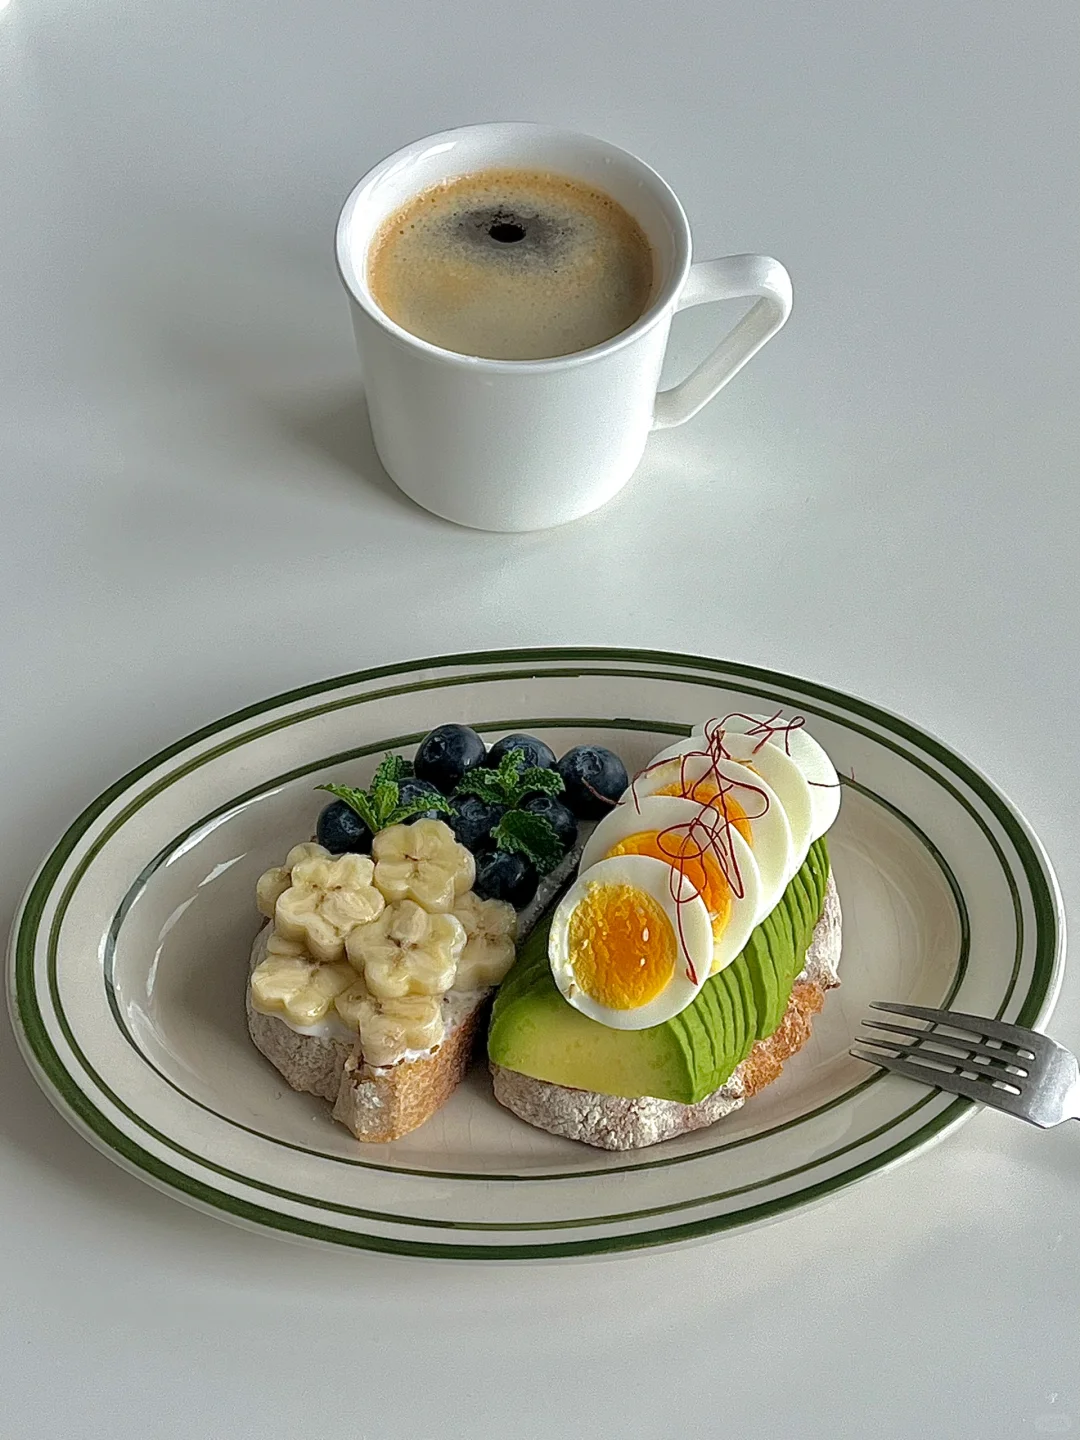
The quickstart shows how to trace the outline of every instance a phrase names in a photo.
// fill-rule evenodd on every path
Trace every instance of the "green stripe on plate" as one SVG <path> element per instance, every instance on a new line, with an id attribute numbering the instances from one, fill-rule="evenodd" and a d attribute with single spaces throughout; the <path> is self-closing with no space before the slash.
<path id="1" fill-rule="evenodd" d="M 514 651 L 443 657 L 408 665 L 386 666 L 302 688 L 243 709 L 176 742 L 117 781 L 76 820 L 47 859 L 28 894 L 14 934 L 14 1011 L 26 1050 L 61 1103 L 98 1144 L 153 1182 L 179 1190 L 202 1207 L 219 1210 L 239 1220 L 347 1246 L 404 1253 L 474 1258 L 513 1258 L 610 1252 L 689 1239 L 759 1220 L 827 1194 L 895 1160 L 963 1119 L 972 1106 L 956 1099 L 891 1148 L 811 1187 L 737 1212 L 658 1230 L 538 1245 L 478 1246 L 440 1245 L 343 1230 L 280 1214 L 221 1191 L 171 1167 L 129 1139 L 92 1102 L 66 1070 L 47 1035 L 34 985 L 33 956 L 38 929 L 53 887 L 81 837 L 124 792 L 172 758 L 244 721 L 348 685 L 365 685 L 381 679 L 458 666 L 532 666 L 529 670 L 471 670 L 468 674 L 420 680 L 334 700 L 300 714 L 284 716 L 193 757 L 153 785 L 113 821 L 120 824 L 163 787 L 238 744 L 295 723 L 309 715 L 381 698 L 476 682 L 614 674 L 631 678 L 726 686 L 792 707 L 791 689 L 833 708 L 826 711 L 800 697 L 796 708 L 825 716 L 893 750 L 948 790 L 980 826 L 998 857 L 1013 899 L 1019 940 L 1009 994 L 1018 982 L 1023 955 L 1021 896 L 1001 845 L 967 797 L 927 763 L 885 735 L 852 723 L 853 713 L 918 748 L 965 784 L 1004 829 L 1023 870 L 1035 915 L 1036 943 L 1031 980 L 1017 1018 L 1031 1025 L 1052 999 L 1060 971 L 1061 936 L 1052 880 L 1023 823 L 981 774 L 937 740 L 880 708 L 817 685 L 746 666 L 647 651 L 581 649 Z M 58 918 L 50 933 L 50 990 L 58 1022 L 74 1052 L 79 1053 L 59 1003 L 54 971 Z M 655 723 L 628 721 L 624 727 L 655 731 Z M 106 843 L 100 837 L 84 864 Z M 902 1122 L 897 1116 L 882 1128 L 883 1133 Z M 505 725 L 536 724 L 515 717 Z M 623 1220 L 656 1212 L 627 1212 Z M 666 727 L 669 733 L 685 733 L 686 727 Z M 932 1091 L 914 1110 L 936 1098 Z M 61 899 L 66 908 L 72 885 Z M 686 1203 L 708 1204 L 707 1197 Z"/>

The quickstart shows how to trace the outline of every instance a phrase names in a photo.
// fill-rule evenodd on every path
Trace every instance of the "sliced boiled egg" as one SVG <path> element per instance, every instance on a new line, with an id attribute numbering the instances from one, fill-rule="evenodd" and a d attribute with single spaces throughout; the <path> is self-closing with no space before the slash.
<path id="1" fill-rule="evenodd" d="M 722 814 L 752 848 L 762 880 L 760 919 L 774 908 L 804 857 L 796 855 L 790 825 L 782 802 L 763 778 L 746 765 L 699 753 L 655 760 L 637 777 L 622 798 L 630 805 L 648 795 L 684 797 L 699 805 L 708 804 Z"/>
<path id="2" fill-rule="evenodd" d="M 725 735 L 733 741 L 737 734 L 748 735 L 756 747 L 767 736 L 767 744 L 789 757 L 798 767 L 809 787 L 812 807 L 811 841 L 820 837 L 831 827 L 839 811 L 841 799 L 841 789 L 838 775 L 825 750 L 802 725 L 787 728 L 782 717 L 759 715 L 732 714 L 722 718 Z M 720 724 L 720 720 L 711 720 L 695 728 L 695 734 L 700 736 Z M 766 746 L 761 746 L 757 753 L 761 754 Z M 732 750 L 725 738 L 725 747 Z"/>
<path id="3" fill-rule="evenodd" d="M 775 796 L 787 820 L 791 836 L 792 851 L 786 884 L 802 864 L 813 838 L 812 792 L 798 765 L 782 749 L 741 733 L 727 732 L 723 746 L 733 762 L 750 769 Z M 681 765 L 675 779 L 686 789 L 685 780 L 708 775 L 712 766 L 712 758 L 706 750 L 704 736 L 697 734 L 660 752 L 634 784 L 638 794 L 652 793 L 653 774 L 668 760 L 678 761 Z M 693 790 L 693 798 L 704 799 L 704 788 L 699 783 Z M 737 789 L 731 798 L 737 799 L 739 793 Z"/>
<path id="4" fill-rule="evenodd" d="M 622 802 L 601 820 L 585 845 L 581 862 L 582 877 L 599 863 L 622 856 L 646 856 L 662 862 L 690 882 L 705 904 L 713 933 L 712 973 L 722 970 L 738 956 L 762 915 L 763 884 L 757 856 L 733 824 L 726 824 L 712 806 L 676 796 L 647 796 L 636 802 L 631 798 Z M 779 857 L 772 854 L 770 874 L 778 873 Z"/>
<path id="5" fill-rule="evenodd" d="M 629 1030 L 644 1029 L 670 1019 L 691 1003 L 710 974 L 713 945 L 712 927 L 707 907 L 692 883 L 664 862 L 647 855 L 627 854 L 599 862 L 581 873 L 556 910 L 549 935 L 549 961 L 556 985 L 568 1003 L 585 1015 L 609 1027 Z"/>

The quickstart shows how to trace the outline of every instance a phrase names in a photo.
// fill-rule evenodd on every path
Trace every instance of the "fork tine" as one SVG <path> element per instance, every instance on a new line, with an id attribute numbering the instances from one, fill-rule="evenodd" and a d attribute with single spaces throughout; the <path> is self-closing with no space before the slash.
<path id="1" fill-rule="evenodd" d="M 1028 1072 L 1017 1073 L 966 1055 L 961 1056 L 884 1036 L 861 1035 L 856 1037 L 857 1042 L 939 1070 L 943 1073 L 968 1073 L 992 1081 L 997 1080 L 1022 1091 L 1031 1078 Z"/>
<path id="2" fill-rule="evenodd" d="M 1020 1096 L 991 1084 L 988 1079 L 970 1079 L 957 1073 L 940 1070 L 903 1058 L 859 1047 L 852 1047 L 849 1053 L 855 1057 L 928 1086 L 963 1096 L 977 1102 L 1027 1118 L 1020 1104 Z"/>
<path id="3" fill-rule="evenodd" d="M 920 1029 L 867 1018 L 862 1023 L 876 1029 L 912 1038 L 913 1043 L 897 1042 L 895 1048 L 924 1050 L 928 1054 L 941 1054 L 942 1058 L 954 1062 L 962 1057 L 942 1051 L 936 1047 L 951 1046 L 955 1050 L 963 1051 L 965 1057 L 980 1056 L 990 1061 L 1016 1066 L 1027 1075 L 1035 1061 L 1010 1048 L 995 1048 L 975 1041 L 953 1037 L 934 1030 Z"/>
<path id="4" fill-rule="evenodd" d="M 990 1037 L 1014 1046 L 1032 1056 L 1036 1054 L 1034 1047 L 1039 1038 L 1030 1031 L 1008 1023 L 970 1014 L 898 1003 L 871 1001 L 871 1008 L 967 1031 L 977 1037 Z"/>

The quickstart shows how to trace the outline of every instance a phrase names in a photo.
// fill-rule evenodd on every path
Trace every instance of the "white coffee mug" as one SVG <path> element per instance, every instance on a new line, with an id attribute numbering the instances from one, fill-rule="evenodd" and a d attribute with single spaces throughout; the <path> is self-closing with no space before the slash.
<path id="1" fill-rule="evenodd" d="M 677 197 L 661 177 L 637 157 L 597 138 L 536 124 L 496 123 L 463 127 L 414 142 L 382 161 L 359 182 L 344 204 L 337 227 L 337 261 L 349 298 L 375 445 L 384 466 L 399 488 L 428 510 L 460 524 L 489 531 L 526 531 L 558 525 L 597 509 L 623 488 L 639 464 L 650 430 L 683 424 L 708 402 L 786 321 L 792 305 L 791 279 L 779 261 L 759 255 L 736 255 L 692 264 L 690 224 Z M 385 219 L 420 191 L 466 174 L 492 167 L 546 170 L 588 183 L 608 193 L 636 218 L 654 249 L 657 277 L 651 305 L 633 325 L 599 346 L 553 359 L 510 361 L 465 356 L 428 343 L 397 325 L 376 303 L 368 283 L 367 262 L 372 242 Z M 759 297 L 749 311 L 684 382 L 657 392 L 673 314 L 690 306 L 741 297 Z"/>

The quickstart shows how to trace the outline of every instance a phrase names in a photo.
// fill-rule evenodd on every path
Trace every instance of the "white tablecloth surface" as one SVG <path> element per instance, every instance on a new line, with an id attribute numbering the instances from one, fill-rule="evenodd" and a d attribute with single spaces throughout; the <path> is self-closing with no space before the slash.
<path id="1" fill-rule="evenodd" d="M 500 644 L 609 643 L 700 651 L 809 675 L 906 713 L 978 761 L 1026 812 L 1055 859 L 1067 900 L 1076 895 L 1080 701 L 1077 271 L 1080 12 L 1066 0 L 911 0 L 906 4 L 608 0 L 196 3 L 191 0 L 11 0 L 0 13 L 0 479 L 5 529 L 0 681 L 2 903 L 10 912 L 39 857 L 72 815 L 120 773 L 185 731 L 263 695 L 365 665 Z M 6 1034 L 0 1047 L 0 1432 L 14 1440 L 441 1440 L 708 1436 L 973 1440 L 1080 1433 L 1080 1128 L 1043 1133 L 986 1113 L 925 1157 L 773 1227 L 683 1251 L 551 1267 L 470 1267 L 314 1252 L 232 1229 L 145 1188 L 82 1143 L 37 1091 Z M 372 161 L 418 134 L 485 118 L 532 118 L 596 132 L 645 156 L 675 185 L 692 217 L 699 255 L 761 249 L 785 260 L 796 282 L 796 312 L 783 334 L 690 426 L 655 437 L 636 479 L 607 509 L 565 530 L 515 537 L 465 532 L 431 518 L 398 495 L 373 460 L 330 242 L 339 201 Z M 669 370 L 676 377 L 706 348 L 716 316 L 700 310 L 678 321 Z M 1080 980 L 1068 977 L 1052 1030 L 1080 1045 Z"/>

